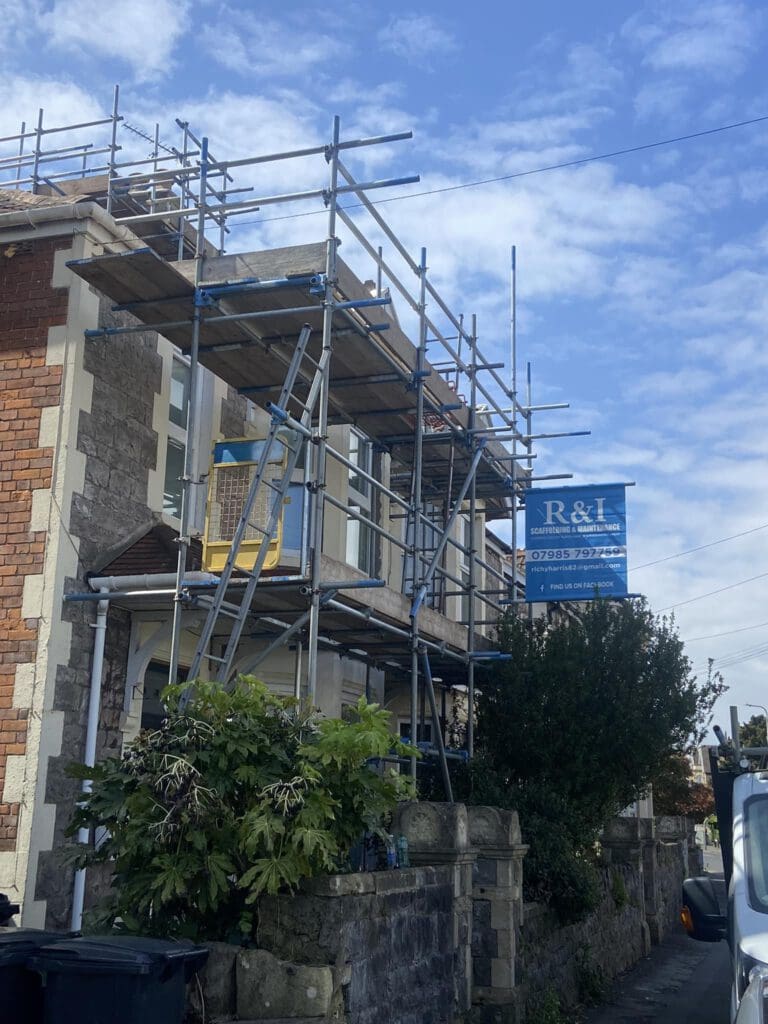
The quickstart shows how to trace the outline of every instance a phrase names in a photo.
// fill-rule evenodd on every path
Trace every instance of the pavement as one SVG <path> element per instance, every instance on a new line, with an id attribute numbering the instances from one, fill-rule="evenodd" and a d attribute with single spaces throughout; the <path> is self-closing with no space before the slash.
<path id="1" fill-rule="evenodd" d="M 730 960 L 727 942 L 705 943 L 694 941 L 686 935 L 681 926 L 632 969 L 617 979 L 604 1004 L 586 1012 L 585 1024 L 728 1024 L 730 1008 Z M 722 863 L 719 850 L 710 848 L 705 852 L 705 868 L 709 874 L 722 878 Z"/>

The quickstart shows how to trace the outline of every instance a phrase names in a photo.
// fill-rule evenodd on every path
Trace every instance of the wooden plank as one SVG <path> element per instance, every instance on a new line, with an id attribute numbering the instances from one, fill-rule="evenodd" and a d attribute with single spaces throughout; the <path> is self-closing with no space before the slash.
<path id="1" fill-rule="evenodd" d="M 157 255 L 153 250 L 147 248 L 116 254 L 110 254 L 85 260 L 69 261 L 68 268 L 118 304 L 139 300 L 189 295 L 191 288 L 190 283 L 170 264 Z"/>

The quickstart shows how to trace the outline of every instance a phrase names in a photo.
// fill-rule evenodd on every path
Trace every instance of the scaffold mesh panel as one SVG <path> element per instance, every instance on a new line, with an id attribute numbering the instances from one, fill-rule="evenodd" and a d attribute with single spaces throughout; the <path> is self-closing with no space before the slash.
<path id="1" fill-rule="evenodd" d="M 259 467 L 253 463 L 248 465 L 223 465 L 213 467 L 214 477 L 209 515 L 208 540 L 212 542 L 231 542 L 242 513 L 251 483 Z M 266 488 L 261 488 L 257 494 L 248 522 L 254 524 L 247 527 L 244 540 L 256 540 L 263 536 L 257 528 L 267 528 L 270 506 L 269 499 L 270 491 Z"/>

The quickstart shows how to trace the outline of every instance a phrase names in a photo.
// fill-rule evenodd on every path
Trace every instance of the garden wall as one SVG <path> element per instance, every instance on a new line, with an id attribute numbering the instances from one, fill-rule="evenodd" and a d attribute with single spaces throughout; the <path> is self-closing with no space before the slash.
<path id="1" fill-rule="evenodd" d="M 521 1002 L 531 1004 L 549 989 L 554 990 L 565 1005 L 592 1002 L 601 995 L 607 983 L 650 951 L 650 936 L 645 917 L 642 877 L 636 867 L 618 865 L 601 871 L 599 906 L 585 920 L 563 927 L 550 909 L 540 904 L 526 904 L 518 944 L 517 968 Z"/>
<path id="2" fill-rule="evenodd" d="M 549 988 L 568 1006 L 598 996 L 604 985 L 647 953 L 676 924 L 681 883 L 688 871 L 694 836 L 684 819 L 616 819 L 605 832 L 600 906 L 585 921 L 562 927 L 548 907 L 523 903 L 522 886 L 525 851 L 516 812 L 438 803 L 402 804 L 392 828 L 408 838 L 412 867 L 395 871 L 332 876 L 308 881 L 296 895 L 263 898 L 259 904 L 258 949 L 243 950 L 215 943 L 203 980 L 207 1024 L 221 1020 L 339 1022 L 354 1024 L 520 1024 Z"/>

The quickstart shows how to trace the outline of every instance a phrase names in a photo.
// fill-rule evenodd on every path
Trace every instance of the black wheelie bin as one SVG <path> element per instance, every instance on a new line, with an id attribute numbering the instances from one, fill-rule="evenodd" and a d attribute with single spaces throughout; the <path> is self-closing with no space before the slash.
<path id="1" fill-rule="evenodd" d="M 207 959 L 208 951 L 189 943 L 132 936 L 110 935 L 70 939 L 39 949 L 29 962 L 44 977 L 44 1024 L 137 1024 L 183 1024 L 186 984 Z"/>
<path id="2" fill-rule="evenodd" d="M 28 967 L 29 959 L 43 946 L 53 948 L 52 944 L 60 940 L 66 939 L 67 935 L 39 930 L 2 927 L 0 931 L 0 1020 L 9 1024 L 43 1024 L 43 997 L 40 974 Z"/>

